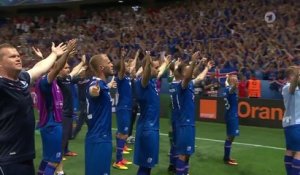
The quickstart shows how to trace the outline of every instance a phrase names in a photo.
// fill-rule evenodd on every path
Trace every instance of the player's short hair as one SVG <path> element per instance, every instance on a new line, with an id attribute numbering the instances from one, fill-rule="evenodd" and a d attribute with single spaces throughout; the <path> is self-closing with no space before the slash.
<path id="1" fill-rule="evenodd" d="M 292 75 L 297 75 L 299 72 L 299 67 L 297 66 L 289 66 L 286 70 L 285 74 L 287 78 L 291 76 Z"/>
<path id="2" fill-rule="evenodd" d="M 230 85 L 231 82 L 233 77 L 237 77 L 237 75 L 235 74 L 229 74 L 227 79 L 226 77 L 226 83 L 225 81 L 226 86 Z"/>
<path id="3" fill-rule="evenodd" d="M 16 48 L 14 46 L 8 43 L 2 43 L 4 44 L 0 44 L 0 60 L 2 59 L 3 55 L 3 53 L 1 51 L 3 48 Z"/>
<path id="4" fill-rule="evenodd" d="M 180 74 L 178 75 L 183 75 L 183 72 L 185 68 L 188 64 L 187 64 L 183 62 L 184 63 L 180 63 L 175 71 L 176 71 Z"/>
<path id="5" fill-rule="evenodd" d="M 89 66 L 94 73 L 95 71 L 95 73 L 99 71 L 99 66 L 102 62 L 103 61 L 103 57 L 102 54 L 98 54 L 93 56 L 92 56 L 89 62 Z"/>

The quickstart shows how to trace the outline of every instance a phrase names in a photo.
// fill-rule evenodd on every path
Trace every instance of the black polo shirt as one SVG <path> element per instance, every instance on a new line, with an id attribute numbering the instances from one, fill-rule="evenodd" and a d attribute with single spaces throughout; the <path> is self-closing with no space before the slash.
<path id="1" fill-rule="evenodd" d="M 19 80 L 16 81 L 10 80 L 0 76 L 0 165 L 5 165 L 28 160 L 32 160 L 35 158 L 34 135 L 35 124 L 33 108 L 33 103 L 30 92 L 30 75 L 26 72 L 21 72 L 19 75 Z"/>
<path id="2" fill-rule="evenodd" d="M 59 86 L 62 92 L 63 96 L 63 116 L 66 117 L 72 117 L 73 113 L 73 102 L 72 87 L 72 77 L 69 75 L 65 77 L 59 77 L 58 75 L 57 80 L 58 86 Z"/>

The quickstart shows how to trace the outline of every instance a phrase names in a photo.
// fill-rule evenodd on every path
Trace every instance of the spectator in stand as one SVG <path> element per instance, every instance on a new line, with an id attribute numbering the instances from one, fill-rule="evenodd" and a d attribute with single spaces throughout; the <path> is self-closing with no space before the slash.
<path id="1" fill-rule="evenodd" d="M 248 97 L 253 98 L 260 98 L 261 96 L 261 81 L 256 78 L 255 76 L 256 75 L 252 73 L 252 74 L 250 78 L 247 82 L 247 87 Z"/>
<path id="2" fill-rule="evenodd" d="M 241 74 L 240 75 L 240 80 L 238 84 L 238 96 L 243 98 L 248 97 L 247 88 L 247 81 L 246 76 L 245 76 Z"/>
<path id="3" fill-rule="evenodd" d="M 215 75 L 215 73 L 211 73 L 210 77 L 207 77 L 205 83 L 206 85 L 204 86 L 205 92 L 206 95 L 210 97 L 217 97 L 218 95 L 218 91 L 220 87 L 220 84 L 218 80 Z"/>
<path id="4" fill-rule="evenodd" d="M 137 10 L 124 6 L 104 9 L 100 12 L 68 12 L 49 18 L 41 16 L 37 17 L 17 17 L 6 21 L 4 25 L 1 25 L 0 42 L 13 41 L 20 47 L 20 52 L 28 58 L 32 58 L 32 54 L 25 44 L 37 45 L 43 51 L 48 47 L 45 43 L 52 41 L 67 40 L 71 38 L 80 38 L 79 53 L 90 55 L 100 52 L 108 53 L 112 60 L 118 59 L 118 51 L 121 46 L 131 50 L 128 56 L 133 57 L 135 49 L 151 50 L 156 55 L 163 49 L 174 56 L 184 58 L 190 58 L 192 53 L 200 48 L 210 54 L 216 61 L 216 65 L 220 68 L 245 68 L 255 72 L 258 79 L 274 80 L 278 77 L 277 69 L 300 63 L 299 44 L 299 24 L 295 22 L 300 20 L 297 11 L 300 2 L 294 0 L 286 1 L 261 1 L 257 0 L 236 2 L 226 1 L 221 2 L 214 0 L 208 2 L 199 0 L 197 1 L 186 1 L 162 6 L 161 8 L 149 9 L 141 7 Z M 269 10 L 276 12 L 276 21 L 270 26 L 261 17 Z M 24 64 L 29 67 L 35 63 L 37 59 L 25 59 Z M 244 71 L 245 75 L 250 78 L 249 71 Z M 126 16 L 126 21 L 122 20 Z"/>

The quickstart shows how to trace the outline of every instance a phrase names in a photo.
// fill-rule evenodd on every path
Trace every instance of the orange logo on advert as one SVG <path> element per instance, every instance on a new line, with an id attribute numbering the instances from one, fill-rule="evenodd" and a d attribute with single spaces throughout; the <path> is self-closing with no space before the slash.
<path id="1" fill-rule="evenodd" d="M 211 119 L 216 119 L 217 117 L 217 100 L 200 99 L 200 112 L 199 116 L 200 118 Z"/>
<path id="2" fill-rule="evenodd" d="M 248 102 L 244 101 L 240 101 L 238 105 L 239 117 L 244 118 L 258 118 L 264 120 L 282 120 L 284 111 L 280 108 L 271 107 L 263 106 L 251 106 Z"/>

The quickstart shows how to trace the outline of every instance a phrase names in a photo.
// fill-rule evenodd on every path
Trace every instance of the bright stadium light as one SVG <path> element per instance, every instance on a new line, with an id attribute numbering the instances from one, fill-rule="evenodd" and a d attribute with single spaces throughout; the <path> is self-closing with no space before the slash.
<path id="1" fill-rule="evenodd" d="M 118 0 L 119 3 L 123 3 L 125 1 L 121 0 Z"/>

